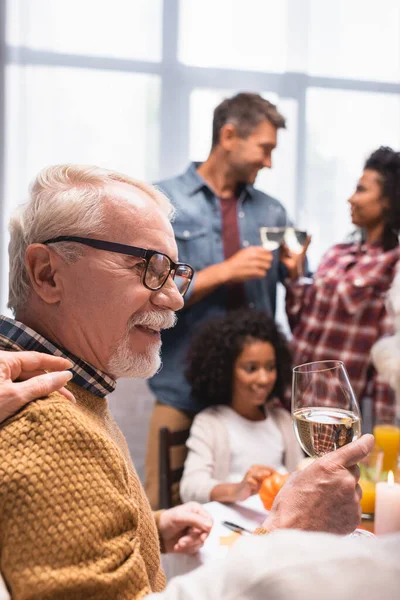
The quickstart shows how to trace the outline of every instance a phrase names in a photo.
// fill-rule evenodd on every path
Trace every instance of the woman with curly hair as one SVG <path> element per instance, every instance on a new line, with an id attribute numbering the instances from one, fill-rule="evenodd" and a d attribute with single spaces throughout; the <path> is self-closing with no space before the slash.
<path id="1" fill-rule="evenodd" d="M 258 491 L 263 479 L 274 470 L 294 470 L 303 455 L 294 434 L 289 412 L 281 405 L 285 403 L 285 391 L 291 379 L 291 357 L 284 337 L 272 319 L 263 312 L 251 311 L 238 311 L 208 322 L 193 341 L 190 351 L 187 377 L 192 387 L 192 394 L 200 406 L 205 408 L 195 417 L 187 444 L 188 454 L 180 487 L 180 494 L 183 501 L 195 500 L 202 503 L 212 500 L 223 502 L 241 501 Z"/>
<path id="2" fill-rule="evenodd" d="M 385 310 L 385 298 L 394 276 L 396 264 L 400 255 L 398 237 L 400 229 L 400 153 L 386 147 L 381 147 L 366 160 L 363 173 L 350 200 L 352 222 L 361 230 L 361 240 L 336 245 L 327 252 L 312 280 L 307 281 L 299 277 L 303 255 L 299 259 L 287 253 L 281 258 L 289 271 L 290 279 L 287 283 L 287 311 L 293 334 L 292 347 L 294 364 L 301 364 L 316 360 L 341 359 L 345 364 L 356 396 L 362 405 L 364 398 L 372 398 L 375 418 L 381 420 L 391 419 L 394 406 L 394 396 L 390 387 L 379 378 L 370 360 L 371 347 L 377 339 L 392 332 L 392 322 Z"/>

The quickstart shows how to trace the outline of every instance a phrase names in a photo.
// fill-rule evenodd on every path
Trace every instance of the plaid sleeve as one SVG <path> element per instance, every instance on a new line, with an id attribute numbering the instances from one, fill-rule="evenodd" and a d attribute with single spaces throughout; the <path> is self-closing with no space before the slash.
<path id="1" fill-rule="evenodd" d="M 375 418 L 376 422 L 382 422 L 389 423 L 393 421 L 395 414 L 395 403 L 394 392 L 390 385 L 384 382 L 376 371 L 374 369 L 374 374 L 371 383 L 372 396 L 374 400 L 374 404 Z"/>
<path id="2" fill-rule="evenodd" d="M 291 330 L 293 330 L 299 322 L 301 317 L 301 313 L 303 308 L 306 295 L 312 284 L 303 282 L 299 280 L 294 281 L 286 280 L 285 284 L 286 290 L 286 312 Z"/>
<path id="3" fill-rule="evenodd" d="M 389 384 L 384 381 L 374 367 L 372 370 L 372 377 L 369 383 L 369 390 L 374 402 L 375 421 L 390 422 L 393 420 L 395 413 L 395 393 Z M 385 308 L 383 308 L 381 319 L 379 319 L 380 325 L 377 340 L 394 334 L 394 330 L 393 320 L 387 312 Z"/>

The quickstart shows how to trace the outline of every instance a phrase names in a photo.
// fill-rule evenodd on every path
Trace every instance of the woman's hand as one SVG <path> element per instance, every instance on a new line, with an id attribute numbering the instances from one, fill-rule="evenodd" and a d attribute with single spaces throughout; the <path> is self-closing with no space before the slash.
<path id="1" fill-rule="evenodd" d="M 75 401 L 73 395 L 63 387 L 73 376 L 71 372 L 66 370 L 72 366 L 71 362 L 66 359 L 36 352 L 20 352 L 0 351 L 0 423 L 13 415 L 31 401 L 46 396 L 52 392 L 58 391 L 71 401 Z M 52 371 L 50 374 L 45 371 Z"/>
<path id="2" fill-rule="evenodd" d="M 311 236 L 307 236 L 307 238 L 302 250 L 300 254 L 291 252 L 285 244 L 282 245 L 280 251 L 280 262 L 288 269 L 290 280 L 295 280 L 304 275 L 304 268 L 306 253 L 309 246 L 311 242 Z"/>

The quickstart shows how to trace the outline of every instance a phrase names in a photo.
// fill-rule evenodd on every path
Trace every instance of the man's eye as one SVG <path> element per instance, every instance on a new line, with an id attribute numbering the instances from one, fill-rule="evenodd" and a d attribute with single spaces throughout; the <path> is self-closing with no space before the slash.
<path id="1" fill-rule="evenodd" d="M 134 269 L 141 273 L 143 272 L 145 267 L 145 263 L 144 262 L 140 262 L 130 266 L 130 269 Z"/>

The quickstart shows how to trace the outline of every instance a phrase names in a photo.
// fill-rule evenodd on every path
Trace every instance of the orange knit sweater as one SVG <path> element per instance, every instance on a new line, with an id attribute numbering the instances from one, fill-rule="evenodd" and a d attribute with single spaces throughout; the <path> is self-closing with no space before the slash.
<path id="1" fill-rule="evenodd" d="M 69 385 L 77 400 L 76 406 L 57 393 L 29 405 L 0 428 L 0 568 L 14 600 L 134 600 L 163 589 L 165 580 L 160 564 L 160 548 L 155 520 L 130 459 L 125 440 L 109 413 L 106 401 L 74 385 Z"/>

